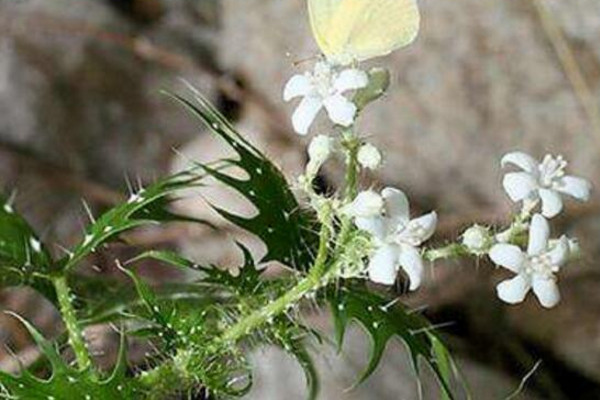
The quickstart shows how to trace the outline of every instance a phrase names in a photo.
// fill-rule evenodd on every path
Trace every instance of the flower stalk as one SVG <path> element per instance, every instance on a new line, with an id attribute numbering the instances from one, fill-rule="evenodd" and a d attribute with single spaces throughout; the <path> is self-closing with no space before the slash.
<path id="1" fill-rule="evenodd" d="M 60 312 L 69 336 L 69 342 L 74 352 L 78 367 L 83 371 L 92 367 L 90 356 L 86 346 L 83 332 L 77 319 L 75 310 L 73 306 L 69 287 L 65 276 L 54 277 L 53 282 L 56 292 L 58 300 Z"/>

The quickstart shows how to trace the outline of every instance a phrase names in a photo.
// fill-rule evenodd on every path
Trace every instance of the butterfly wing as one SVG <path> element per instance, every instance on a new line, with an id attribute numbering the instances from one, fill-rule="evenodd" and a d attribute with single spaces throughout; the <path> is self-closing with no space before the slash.
<path id="1" fill-rule="evenodd" d="M 338 9 L 339 4 L 345 0 L 308 0 L 308 8 L 312 31 L 316 41 L 322 52 L 326 55 L 332 55 L 335 51 L 335 47 L 329 35 L 330 28 L 333 17 Z"/>
<path id="2" fill-rule="evenodd" d="M 420 25 L 420 14 L 416 0 L 352 0 L 367 4 L 357 19 L 348 39 L 347 50 L 357 61 L 361 61 L 372 58 L 386 55 L 397 49 L 408 45 L 416 39 Z"/>
<path id="3" fill-rule="evenodd" d="M 310 16 L 314 34 L 319 46 L 326 56 L 334 61 L 339 61 L 346 63 L 353 61 L 360 61 L 388 54 L 394 50 L 409 44 L 416 38 L 420 23 L 420 16 L 416 0 L 309 0 Z"/>

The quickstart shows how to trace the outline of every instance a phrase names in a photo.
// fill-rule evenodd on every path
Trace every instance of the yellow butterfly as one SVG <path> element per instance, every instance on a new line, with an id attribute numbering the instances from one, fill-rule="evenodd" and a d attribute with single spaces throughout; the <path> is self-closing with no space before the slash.
<path id="1" fill-rule="evenodd" d="M 418 34 L 420 22 L 420 16 L 416 0 L 308 0 L 308 6 L 312 30 L 318 45 L 329 61 L 345 65 L 355 62 L 386 55 L 399 48 L 410 44 Z"/>

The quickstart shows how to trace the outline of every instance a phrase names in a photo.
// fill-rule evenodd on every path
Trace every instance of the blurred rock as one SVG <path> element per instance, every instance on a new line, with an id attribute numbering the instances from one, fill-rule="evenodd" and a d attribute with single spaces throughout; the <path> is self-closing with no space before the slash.
<path id="1" fill-rule="evenodd" d="M 198 86 L 211 100 L 217 98 L 210 62 L 194 64 L 196 56 L 208 60 L 215 27 L 205 23 L 183 0 L 168 2 L 148 31 L 128 19 L 105 1 L 62 0 L 53 2 L 25 0 L 0 3 L 0 133 L 0 144 L 23 152 L 84 178 L 88 177 L 107 186 L 125 190 L 125 176 L 132 181 L 151 181 L 164 174 L 173 155 L 173 150 L 199 134 L 192 118 L 160 93 L 160 89 L 171 89 L 181 76 Z M 39 201 L 39 190 L 29 190 L 39 185 L 39 171 L 12 168 L 0 177 L 0 184 L 9 190 L 20 189 L 19 204 L 27 203 L 29 195 L 42 211 L 47 204 L 52 211 L 50 216 L 38 210 L 28 213 L 36 226 L 62 226 L 61 218 L 65 216 L 77 233 L 81 230 L 72 212 L 85 193 L 60 193 L 59 188 L 48 187 L 43 190 L 50 192 L 45 203 Z M 51 203 L 57 195 L 60 200 L 60 213 Z M 215 7 L 209 0 L 205 5 Z"/>
<path id="2" fill-rule="evenodd" d="M 433 374 L 426 367 L 422 368 L 420 385 L 424 396 L 419 397 L 419 386 L 404 347 L 400 342 L 391 341 L 379 367 L 372 376 L 356 388 L 349 390 L 363 371 L 368 355 L 369 340 L 357 326 L 353 326 L 347 333 L 343 350 L 339 355 L 333 346 L 325 344 L 311 351 L 317 369 L 321 375 L 319 399 L 359 400 L 364 399 L 393 400 L 441 399 L 441 395 Z M 293 358 L 277 348 L 268 348 L 256 351 L 253 355 L 252 360 L 255 367 L 255 385 L 247 399 L 276 400 L 283 398 L 291 400 L 306 399 L 306 386 L 302 370 Z M 513 380 L 480 364 L 465 360 L 458 361 L 470 387 L 472 398 L 489 400 L 506 398 L 517 389 L 519 382 Z M 526 391 L 517 398 L 525 400 L 539 399 Z"/>

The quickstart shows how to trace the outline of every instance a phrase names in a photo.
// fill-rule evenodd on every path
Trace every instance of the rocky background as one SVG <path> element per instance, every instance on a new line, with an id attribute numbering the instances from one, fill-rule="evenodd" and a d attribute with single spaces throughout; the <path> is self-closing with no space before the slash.
<path id="1" fill-rule="evenodd" d="M 311 37 L 303 0 L 0 0 L 0 184 L 5 194 L 15 193 L 18 207 L 45 237 L 68 246 L 80 237 L 85 217 L 81 200 L 85 199 L 96 214 L 127 195 L 127 182 L 143 183 L 183 167 L 189 159 L 209 160 L 223 154 L 219 144 L 160 93 L 161 89 L 178 87 L 180 77 L 189 80 L 221 108 L 254 143 L 274 157 L 290 177 L 303 168 L 305 140 L 294 135 L 287 120 L 293 106 L 281 103 L 283 83 L 298 69 L 293 62 L 316 56 L 317 49 Z M 377 180 L 406 189 L 418 210 L 436 209 L 441 216 L 439 241 L 454 239 L 462 227 L 474 219 L 484 222 L 504 219 L 510 206 L 500 187 L 499 157 L 515 147 L 541 156 L 547 152 L 562 153 L 571 161 L 571 168 L 600 186 L 600 116 L 597 105 L 600 95 L 600 3 L 596 0 L 420 0 L 424 24 L 418 41 L 411 47 L 376 62 L 393 70 L 393 87 L 387 96 L 365 114 L 360 126 L 386 154 L 386 163 Z M 483 264 L 466 263 L 437 266 L 424 290 L 406 299 L 437 323 L 453 323 L 444 329 L 476 399 L 503 399 L 515 392 L 524 376 L 541 360 L 539 367 L 515 399 L 600 399 L 600 272 L 595 257 L 600 254 L 600 201 L 584 207 L 570 203 L 566 216 L 559 221 L 562 229 L 580 238 L 586 257 L 562 274 L 563 303 L 552 311 L 543 311 L 533 300 L 512 308 L 495 299 L 494 285 L 505 276 Z M 348 338 L 343 354 L 328 351 L 319 353 L 319 366 L 324 378 L 321 399 L 416 399 L 420 396 L 401 346 L 392 346 L 376 375 L 358 389 L 346 391 L 365 362 L 368 343 L 357 328 Z M 159 245 L 177 247 L 200 260 L 233 264 L 236 256 L 216 242 L 238 234 L 225 226 L 221 235 L 210 234 L 200 228 L 178 228 L 166 231 L 143 231 L 131 239 L 140 246 Z M 304 389 L 301 371 L 278 351 L 267 349 L 254 355 L 257 367 L 256 386 L 249 399 L 303 399 Z M 59 331 L 55 313 L 29 293 L 7 289 L 0 293 L 0 308 L 21 311 L 50 334 Z M 36 357 L 19 327 L 10 319 L 0 315 L 0 340 L 18 350 L 23 361 Z M 99 359 L 110 358 L 109 342 L 100 327 L 94 336 Z M 207 214 L 206 205 L 196 198 L 181 204 L 182 209 L 197 214 Z M 339 180 L 339 167 L 332 164 L 322 178 L 325 185 L 333 188 Z M 114 273 L 109 256 L 94 261 L 106 275 Z M 438 398 L 430 378 L 422 384 L 425 398 Z M 235 207 L 231 194 L 215 191 L 209 194 Z M 328 330 L 325 313 L 306 317 Z M 2 369 L 15 369 L 15 362 L 5 356 L 0 361 Z M 162 279 L 156 272 L 148 278 Z"/>

